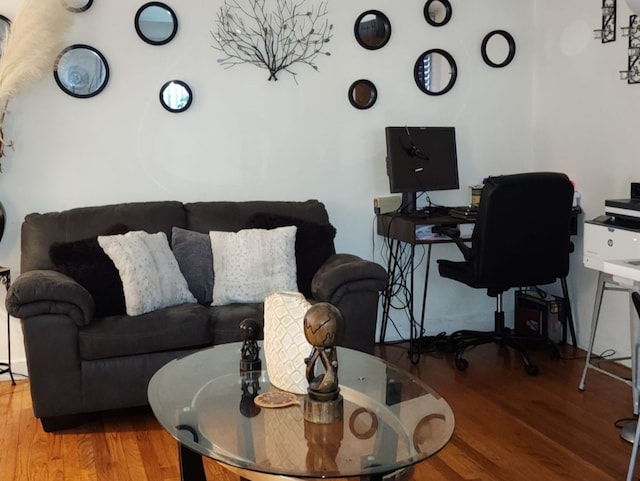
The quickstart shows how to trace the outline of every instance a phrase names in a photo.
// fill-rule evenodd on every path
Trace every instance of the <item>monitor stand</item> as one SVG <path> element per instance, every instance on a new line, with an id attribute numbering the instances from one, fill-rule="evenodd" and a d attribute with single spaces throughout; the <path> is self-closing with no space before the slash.
<path id="1" fill-rule="evenodd" d="M 417 213 L 417 199 L 416 192 L 403 192 L 402 195 L 401 205 L 400 209 L 400 213 L 407 216 L 415 216 Z"/>

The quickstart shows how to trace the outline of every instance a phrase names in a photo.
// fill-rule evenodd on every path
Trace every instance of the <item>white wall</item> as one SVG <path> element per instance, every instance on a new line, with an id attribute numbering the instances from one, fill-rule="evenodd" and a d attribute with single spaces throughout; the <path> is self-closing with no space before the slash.
<path id="1" fill-rule="evenodd" d="M 154 47 L 139 40 L 133 26 L 134 13 L 144 2 L 113 2 L 97 0 L 88 12 L 76 14 L 76 23 L 68 35 L 68 43 L 87 43 L 99 49 L 108 60 L 112 74 L 107 88 L 94 99 L 75 99 L 61 92 L 50 75 L 13 102 L 5 123 L 5 136 L 15 141 L 15 151 L 3 158 L 0 179 L 0 199 L 7 209 L 8 225 L 0 246 L 0 259 L 19 274 L 19 227 L 25 214 L 124 201 L 173 199 L 182 200 L 304 199 L 317 198 L 325 202 L 337 231 L 336 249 L 380 260 L 381 241 L 373 233 L 372 197 L 389 193 L 385 167 L 384 127 L 388 125 L 454 125 L 457 129 L 461 190 L 432 194 L 432 201 L 452 205 L 468 203 L 470 195 L 469 187 L 488 175 L 528 170 L 536 167 L 532 153 L 532 75 L 534 40 L 532 3 L 509 0 L 454 0 L 452 22 L 441 28 L 430 27 L 422 17 L 423 0 L 395 2 L 364 0 L 329 0 L 329 15 L 335 31 L 330 46 L 331 56 L 318 59 L 319 73 L 305 67 L 298 68 L 298 86 L 288 74 L 281 74 L 279 82 L 267 82 L 268 72 L 244 65 L 225 71 L 216 61 L 220 54 L 211 48 L 210 30 L 215 29 L 215 16 L 223 0 L 182 0 L 170 3 L 179 17 L 179 33 L 169 45 Z M 475 322 L 490 323 L 493 301 L 480 292 L 473 292 L 435 275 L 431 278 L 427 327 L 430 332 L 454 329 Z M 455 57 L 459 70 L 458 82 L 451 92 L 439 98 L 421 94 L 413 80 L 413 63 L 422 52 L 433 47 L 445 48 Z M 392 22 L 392 40 L 380 51 L 367 51 L 355 43 L 352 24 L 360 13 L 374 7 L 386 13 Z M 512 32 L 519 47 L 514 62 L 505 69 L 492 69 L 483 63 L 479 50 L 483 35 L 498 28 Z M 187 81 L 194 91 L 194 103 L 188 111 L 177 115 L 166 112 L 157 101 L 160 85 L 173 78 Z M 352 108 L 347 99 L 348 86 L 358 78 L 368 78 L 378 86 L 379 100 L 373 109 L 364 112 Z M 14 320 L 14 359 L 24 358 L 18 322 Z M 19 0 L 3 0 L 0 12 L 13 19 Z M 457 256 L 452 246 L 438 246 L 433 257 Z M 407 333 L 406 320 L 399 319 L 399 330 Z M 547 90 L 539 86 L 535 94 L 542 98 Z"/>
<path id="2" fill-rule="evenodd" d="M 556 2 L 549 0 L 535 0 L 534 106 L 533 111 L 534 156 L 537 167 L 563 170 L 569 174 L 582 194 L 581 202 L 585 221 L 603 213 L 605 199 L 629 198 L 629 182 L 640 180 L 640 163 L 638 159 L 638 121 L 636 113 L 640 100 L 640 85 L 630 85 L 619 79 L 619 71 L 627 68 L 627 39 L 621 36 L 620 26 L 628 26 L 630 12 L 624 1 L 618 1 L 618 28 L 615 42 L 604 44 L 593 38 L 593 29 L 600 28 L 600 4 L 578 0 Z M 614 349 L 618 355 L 628 355 L 630 351 L 629 334 L 629 298 L 625 293 L 605 292 L 595 351 Z M 573 255 L 570 279 L 580 345 L 587 346 L 597 278 L 597 273 L 582 266 L 582 235 L 576 241 L 576 251 Z"/>

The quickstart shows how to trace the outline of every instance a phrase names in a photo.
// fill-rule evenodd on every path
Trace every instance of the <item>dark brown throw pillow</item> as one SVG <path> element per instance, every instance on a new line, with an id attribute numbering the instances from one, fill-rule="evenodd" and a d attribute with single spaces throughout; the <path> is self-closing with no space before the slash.
<path id="1" fill-rule="evenodd" d="M 51 245 L 49 253 L 51 260 L 58 270 L 74 279 L 92 295 L 95 303 L 95 317 L 101 317 L 126 313 L 125 302 L 122 284 L 118 271 L 112 261 L 99 245 L 96 237 L 67 242 L 56 242 Z M 118 224 L 107 229 L 102 235 L 109 235 L 124 234 L 130 230 L 126 225 Z"/>
<path id="2" fill-rule="evenodd" d="M 296 256 L 298 290 L 308 298 L 311 298 L 311 280 L 320 267 L 331 255 L 335 254 L 335 248 L 333 242 L 336 232 L 335 228 L 330 224 L 320 224 L 293 217 L 266 213 L 257 213 L 250 217 L 247 228 L 254 228 L 269 229 L 292 225 L 297 227 L 295 250 Z"/>

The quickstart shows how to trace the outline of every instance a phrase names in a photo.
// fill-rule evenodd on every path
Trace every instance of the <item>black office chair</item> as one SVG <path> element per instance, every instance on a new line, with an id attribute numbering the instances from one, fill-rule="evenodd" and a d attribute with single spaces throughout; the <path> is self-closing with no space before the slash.
<path id="1" fill-rule="evenodd" d="M 464 256 L 465 261 L 438 260 L 440 275 L 463 283 L 474 288 L 486 288 L 489 296 L 496 297 L 495 324 L 494 331 L 486 332 L 464 330 L 455 332 L 451 336 L 455 351 L 455 365 L 458 370 L 466 370 L 469 362 L 462 356 L 469 347 L 495 342 L 515 348 L 523 357 L 526 372 L 531 375 L 538 374 L 538 368 L 532 363 L 522 342 L 524 338 L 518 339 L 505 325 L 501 294 L 511 288 L 549 284 L 567 276 L 569 268 L 570 238 L 570 216 L 574 191 L 572 184 L 564 173 L 539 172 L 489 177 L 482 191 L 471 246 L 466 245 L 460 238 L 458 229 L 441 227 L 436 230 L 453 238 Z"/>

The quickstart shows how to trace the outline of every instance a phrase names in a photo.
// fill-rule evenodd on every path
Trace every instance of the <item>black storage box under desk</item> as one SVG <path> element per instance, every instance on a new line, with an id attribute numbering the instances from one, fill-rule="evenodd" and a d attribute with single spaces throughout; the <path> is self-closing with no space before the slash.
<path id="1" fill-rule="evenodd" d="M 565 343 L 567 322 L 564 306 L 564 298 L 552 295 L 545 296 L 537 291 L 516 291 L 515 296 L 515 334 L 519 336 L 548 338 L 555 343 Z"/>

